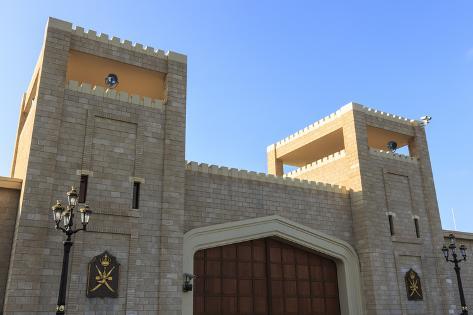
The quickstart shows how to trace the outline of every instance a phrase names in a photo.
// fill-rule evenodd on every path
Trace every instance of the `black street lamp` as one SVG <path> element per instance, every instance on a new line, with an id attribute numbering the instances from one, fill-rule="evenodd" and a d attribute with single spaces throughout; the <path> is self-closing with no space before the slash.
<path id="1" fill-rule="evenodd" d="M 83 230 L 86 231 L 86 227 L 89 221 L 90 216 L 92 212 L 87 204 L 80 208 L 82 228 L 75 229 L 73 228 L 74 210 L 78 203 L 78 192 L 72 187 L 71 191 L 67 192 L 68 204 L 66 208 L 62 206 L 58 199 L 57 203 L 52 207 L 54 222 L 55 220 L 55 228 L 65 233 L 67 237 L 64 243 L 64 252 L 63 261 L 60 284 L 58 299 L 56 310 L 56 314 L 65 314 L 65 304 L 67 285 L 68 266 L 70 250 L 73 244 L 71 236 L 79 231 Z M 64 226 L 60 226 L 62 220 Z"/>
<path id="2" fill-rule="evenodd" d="M 459 263 L 467 260 L 466 249 L 467 249 L 465 245 L 462 245 L 459 247 L 460 253 L 463 258 L 458 259 L 458 256 L 456 252 L 456 247 L 457 249 L 454 233 L 449 235 L 450 242 L 449 246 L 443 245 L 442 251 L 447 262 L 450 262 L 454 263 L 454 269 L 456 273 L 459 290 L 462 311 L 461 315 L 468 315 L 468 309 L 466 305 L 462 284 L 460 273 Z M 451 253 L 452 259 L 449 258 Z"/>

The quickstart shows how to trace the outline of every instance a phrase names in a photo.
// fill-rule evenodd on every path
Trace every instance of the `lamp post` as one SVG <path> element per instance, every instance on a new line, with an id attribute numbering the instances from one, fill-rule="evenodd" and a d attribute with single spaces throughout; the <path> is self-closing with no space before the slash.
<path id="1" fill-rule="evenodd" d="M 466 246 L 462 245 L 459 247 L 460 253 L 463 258 L 458 258 L 456 251 L 457 245 L 456 247 L 456 242 L 454 234 L 449 235 L 450 242 L 449 246 L 443 245 L 442 251 L 447 262 L 451 262 L 454 263 L 454 269 L 456 273 L 459 290 L 461 305 L 461 311 L 462 309 L 461 315 L 468 315 L 468 309 L 466 305 L 462 284 L 460 273 L 459 263 L 466 260 L 467 257 L 466 252 Z M 452 259 L 449 258 L 451 254 Z"/>
<path id="2" fill-rule="evenodd" d="M 61 276 L 58 299 L 56 310 L 56 314 L 65 314 L 65 304 L 67 285 L 68 267 L 70 250 L 73 244 L 71 237 L 74 234 L 82 230 L 86 231 L 86 229 L 90 216 L 92 212 L 87 204 L 80 208 L 80 215 L 82 226 L 81 228 L 74 229 L 74 210 L 78 203 L 78 192 L 73 188 L 67 193 L 68 203 L 68 207 L 63 207 L 59 201 L 52 207 L 54 222 L 55 220 L 55 228 L 63 232 L 67 237 L 64 243 L 64 252 Z M 63 221 L 63 226 L 61 226 L 61 221 Z"/>

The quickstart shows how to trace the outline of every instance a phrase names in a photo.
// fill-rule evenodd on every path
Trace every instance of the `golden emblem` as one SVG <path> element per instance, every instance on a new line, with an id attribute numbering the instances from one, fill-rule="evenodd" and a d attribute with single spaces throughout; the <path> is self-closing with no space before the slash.
<path id="1" fill-rule="evenodd" d="M 406 273 L 405 278 L 407 293 L 408 300 L 422 300 L 423 298 L 422 290 L 421 285 L 420 279 L 417 273 L 412 269 L 411 269 Z"/>
<path id="2" fill-rule="evenodd" d="M 118 271 L 119 265 L 113 256 L 106 252 L 93 258 L 89 265 L 89 270 L 87 290 L 87 297 L 117 297 L 118 275 Z"/>

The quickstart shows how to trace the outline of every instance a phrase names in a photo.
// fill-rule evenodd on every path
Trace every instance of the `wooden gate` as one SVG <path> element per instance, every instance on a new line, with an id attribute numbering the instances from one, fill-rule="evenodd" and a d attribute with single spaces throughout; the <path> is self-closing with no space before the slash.
<path id="1" fill-rule="evenodd" d="M 233 314 L 276 315 L 296 314 L 301 315 L 340 315 L 336 264 L 331 260 L 312 251 L 272 238 L 267 238 L 197 251 L 194 258 L 194 272 L 197 277 L 194 281 L 194 315 L 229 315 Z"/>

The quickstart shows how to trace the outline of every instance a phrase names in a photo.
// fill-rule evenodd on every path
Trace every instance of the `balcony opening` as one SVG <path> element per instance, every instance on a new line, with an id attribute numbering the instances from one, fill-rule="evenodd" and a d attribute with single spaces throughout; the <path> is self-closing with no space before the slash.
<path id="1" fill-rule="evenodd" d="M 404 155 L 414 157 L 413 153 L 411 149 L 411 145 L 413 144 L 414 137 L 409 135 L 403 134 L 380 128 L 374 127 L 369 125 L 367 126 L 368 144 L 369 148 L 373 149 L 386 151 L 390 151 L 388 147 L 388 142 L 393 141 L 397 143 L 397 148 L 395 151 L 396 154 Z"/>
<path id="2" fill-rule="evenodd" d="M 312 141 L 308 141 L 307 143 L 292 150 L 289 148 L 288 152 L 280 156 L 279 158 L 282 162 L 284 166 L 284 172 L 287 173 L 295 170 L 298 168 L 309 165 L 325 158 L 330 158 L 345 149 L 343 132 L 343 128 L 340 128 L 327 134 Z"/>
<path id="3" fill-rule="evenodd" d="M 106 89 L 105 79 L 108 74 L 112 73 L 117 75 L 120 83 L 115 89 L 118 92 L 122 91 L 126 92 L 130 95 L 138 95 L 142 97 L 146 97 L 162 100 L 165 98 L 165 74 L 129 64 L 106 58 L 73 50 L 70 50 L 67 68 L 66 81 L 73 80 L 82 83 L 87 83 L 93 86 L 100 86 Z"/>

